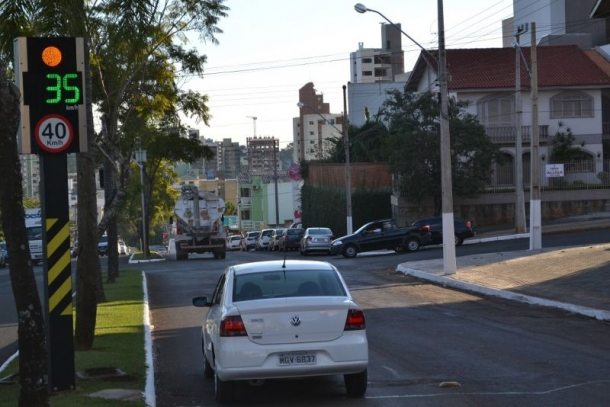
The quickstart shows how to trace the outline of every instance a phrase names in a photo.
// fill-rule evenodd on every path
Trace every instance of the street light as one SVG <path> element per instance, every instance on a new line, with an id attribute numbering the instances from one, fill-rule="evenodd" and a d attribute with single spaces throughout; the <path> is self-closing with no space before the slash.
<path id="1" fill-rule="evenodd" d="M 438 59 L 434 58 L 425 48 L 406 33 L 379 11 L 371 9 L 360 3 L 355 4 L 354 9 L 359 13 L 372 12 L 377 14 L 397 29 L 423 51 L 422 55 L 427 64 L 434 70 L 434 65 L 429 58 L 432 58 L 437 63 L 440 97 L 440 148 L 441 184 L 443 239 L 443 274 L 454 274 L 457 268 L 456 263 L 455 242 L 451 171 L 450 138 L 448 112 L 448 87 L 447 83 L 444 26 L 443 1 L 437 0 L 438 18 Z"/>
<path id="2" fill-rule="evenodd" d="M 327 119 L 316 109 L 310 106 L 307 106 L 314 112 L 322 118 L 323 120 L 337 131 L 342 134 L 344 140 L 345 156 L 345 171 L 346 193 L 346 231 L 348 235 L 353 234 L 352 208 L 351 185 L 351 166 L 350 161 L 349 140 L 347 114 L 346 89 L 346 84 L 342 86 L 343 93 L 343 123 L 342 130 L 340 130 L 333 124 L 327 121 Z M 297 106 L 301 108 L 306 106 L 304 103 L 298 101 Z"/>

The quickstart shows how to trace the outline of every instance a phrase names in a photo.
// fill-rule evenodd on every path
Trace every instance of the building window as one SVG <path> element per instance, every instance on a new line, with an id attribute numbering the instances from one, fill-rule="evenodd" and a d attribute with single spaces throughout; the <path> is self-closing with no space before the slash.
<path id="1" fill-rule="evenodd" d="M 368 57 L 369 58 L 362 58 L 362 63 L 372 63 L 372 58 Z"/>
<path id="2" fill-rule="evenodd" d="M 513 116 L 514 112 L 514 101 L 512 97 L 507 95 L 500 95 L 496 96 L 492 96 L 481 99 L 477 104 L 479 121 L 486 127 L 492 127 L 513 126 L 514 124 Z"/>
<path id="3" fill-rule="evenodd" d="M 314 125 L 314 121 L 309 121 L 309 125 Z"/>
<path id="4" fill-rule="evenodd" d="M 551 118 L 576 118 L 593 117 L 593 98 L 584 92 L 574 91 L 566 91 L 556 95 L 551 98 Z"/>
<path id="5" fill-rule="evenodd" d="M 315 135 L 314 131 L 310 131 L 309 134 L 310 135 Z"/>
<path id="6" fill-rule="evenodd" d="M 384 68 L 376 68 L 375 71 L 375 77 L 385 77 L 387 73 L 387 70 Z"/>
<path id="7" fill-rule="evenodd" d="M 372 76 L 372 71 L 364 71 L 362 72 L 363 76 Z"/>

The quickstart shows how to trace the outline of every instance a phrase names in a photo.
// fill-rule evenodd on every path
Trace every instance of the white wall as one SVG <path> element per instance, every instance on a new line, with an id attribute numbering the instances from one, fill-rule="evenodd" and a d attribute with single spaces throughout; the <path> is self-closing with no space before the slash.
<path id="1" fill-rule="evenodd" d="M 565 34 L 565 0 L 521 0 L 513 2 L 513 11 L 514 17 L 513 34 L 514 28 L 526 23 L 536 22 L 537 37 L 538 41 L 543 37 L 550 35 L 560 35 Z M 531 37 L 531 31 L 520 37 L 520 43 L 524 46 L 529 46 Z"/>
<path id="2" fill-rule="evenodd" d="M 365 106 L 368 110 L 372 121 L 387 98 L 387 92 L 391 90 L 397 90 L 404 91 L 405 80 L 400 82 L 355 83 L 348 83 L 347 91 L 348 93 L 348 119 L 350 125 L 360 127 L 365 124 Z"/>

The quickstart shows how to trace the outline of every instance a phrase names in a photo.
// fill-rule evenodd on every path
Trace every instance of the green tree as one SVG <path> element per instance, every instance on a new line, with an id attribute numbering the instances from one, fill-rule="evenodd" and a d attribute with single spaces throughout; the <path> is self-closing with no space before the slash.
<path id="1" fill-rule="evenodd" d="M 2 229 L 6 232 L 7 246 L 9 253 L 9 269 L 12 291 L 15 302 L 18 319 L 19 356 L 19 381 L 20 387 L 19 406 L 45 406 L 49 405 L 47 385 L 47 355 L 45 339 L 45 328 L 42 308 L 30 257 L 25 225 L 25 213 L 22 201 L 22 179 L 20 163 L 17 152 L 17 130 L 19 123 L 19 92 L 4 74 L 0 74 L 0 122 L 4 123 L 0 128 L 0 171 L 3 175 L 0 179 L 0 210 L 2 214 Z"/>
<path id="2" fill-rule="evenodd" d="M 172 0 L 165 3 L 163 8 L 158 8 L 158 2 L 108 1 L 98 3 L 91 11 L 92 56 L 96 101 L 100 108 L 102 125 L 99 140 L 99 148 L 103 155 L 110 183 L 106 189 L 106 202 L 103 216 L 98 226 L 99 235 L 115 222 L 118 209 L 125 196 L 125 192 L 131 169 L 130 162 L 135 149 L 140 147 L 150 150 L 150 144 L 146 139 L 151 129 L 168 130 L 172 133 L 187 133 L 180 120 L 180 112 L 208 123 L 209 115 L 206 95 L 180 89 L 179 80 L 182 75 L 198 75 L 202 73 L 206 57 L 195 50 L 185 48 L 187 32 L 198 32 L 203 41 L 216 43 L 215 34 L 221 31 L 215 26 L 227 9 L 221 0 L 215 0 L 203 2 L 194 0 Z M 118 273 L 118 257 L 109 233 L 109 281 Z M 191 150 L 201 152 L 208 147 Z M 190 155 L 182 161 L 193 160 Z"/>
<path id="3" fill-rule="evenodd" d="M 349 126 L 350 162 L 387 162 L 389 152 L 389 136 L 386 127 L 380 121 L 369 121 L 359 128 L 354 126 Z M 334 145 L 330 150 L 330 157 L 324 161 L 331 162 L 345 162 L 345 145 L 343 137 L 337 137 L 329 140 Z"/>
<path id="4" fill-rule="evenodd" d="M 164 231 L 169 219 L 172 215 L 175 202 L 179 194 L 173 187 L 177 179 L 176 174 L 171 165 L 162 159 L 153 172 L 149 167 L 150 163 L 146 163 L 147 174 L 155 174 L 154 179 L 146 182 L 148 195 L 147 201 L 147 215 L 150 232 L 154 240 L 159 241 L 158 235 Z M 123 236 L 128 236 L 128 240 L 142 239 L 142 214 L 141 199 L 142 187 L 139 175 L 139 170 L 134 162 L 132 174 L 128 187 L 126 197 L 119 212 L 120 230 Z"/>
<path id="5" fill-rule="evenodd" d="M 16 36 L 49 35 L 81 36 L 85 38 L 85 69 L 87 96 L 92 98 L 101 114 L 101 132 L 94 135 L 91 101 L 87 100 L 87 116 L 89 153 L 80 153 L 78 159 L 78 234 L 80 249 L 77 265 L 77 281 L 75 347 L 80 350 L 89 349 L 93 342 L 97 301 L 103 300 L 99 260 L 96 249 L 98 237 L 116 217 L 116 211 L 124 197 L 126 181 L 129 177 L 131 155 L 135 147 L 143 143 L 138 132 L 128 132 L 123 126 L 135 115 L 151 124 L 163 123 L 181 129 L 178 111 L 208 121 L 207 99 L 205 95 L 179 90 L 179 75 L 201 74 L 206 58 L 196 51 L 184 48 L 186 33 L 197 32 L 203 41 L 216 43 L 215 34 L 221 31 L 215 26 L 228 9 L 221 0 L 169 0 L 160 7 L 158 1 L 108 0 L 86 3 L 82 0 L 63 0 L 43 2 L 32 0 L 0 1 L 0 60 L 12 61 L 12 41 Z M 95 234 L 97 219 L 95 184 L 95 168 L 100 160 L 93 155 L 96 151 L 101 153 L 111 170 L 107 171 L 112 187 L 108 189 L 104 214 Z M 118 268 L 118 258 L 113 252 L 109 266 Z M 110 250 L 116 251 L 116 245 L 110 244 Z"/>
<path id="6" fill-rule="evenodd" d="M 384 104 L 382 115 L 385 122 L 389 123 L 390 145 L 389 161 L 392 171 L 398 175 L 400 188 L 410 202 L 420 205 L 427 199 L 432 199 L 434 204 L 434 213 L 438 215 L 441 209 L 440 152 L 439 106 L 435 94 L 429 93 L 418 94 L 407 92 L 393 91 L 390 98 Z M 474 196 L 483 191 L 484 187 L 488 184 L 493 161 L 498 159 L 499 149 L 491 143 L 483 128 L 474 116 L 465 112 L 466 103 L 451 99 L 449 109 L 451 145 L 453 193 L 457 196 Z"/>
<path id="7" fill-rule="evenodd" d="M 237 209 L 236 204 L 230 201 L 226 201 L 225 204 L 225 214 L 228 215 L 236 215 L 237 213 Z"/>
<path id="8" fill-rule="evenodd" d="M 551 159 L 557 163 L 566 163 L 570 161 L 588 158 L 588 154 L 584 152 L 574 145 L 575 138 L 570 128 L 563 129 L 563 123 L 559 122 L 559 128 L 552 141 Z"/>

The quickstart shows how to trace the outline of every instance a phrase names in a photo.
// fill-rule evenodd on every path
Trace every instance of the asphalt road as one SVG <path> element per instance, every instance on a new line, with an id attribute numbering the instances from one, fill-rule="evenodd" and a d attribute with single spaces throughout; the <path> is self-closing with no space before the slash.
<path id="1" fill-rule="evenodd" d="M 533 406 L 610 405 L 610 324 L 513 303 L 485 299 L 412 280 L 394 271 L 397 264 L 410 260 L 442 257 L 441 247 L 430 247 L 415 253 L 374 255 L 347 259 L 332 256 L 311 256 L 307 258 L 330 261 L 340 269 L 357 301 L 365 308 L 370 349 L 369 388 L 365 399 L 355 400 L 346 398 L 341 377 L 285 381 L 269 381 L 258 387 L 241 386 L 238 405 L 317 406 L 416 406 L 529 405 Z M 152 318 L 157 402 L 159 406 L 213 406 L 213 383 L 202 378 L 200 326 L 204 311 L 191 305 L 192 296 L 210 294 L 223 268 L 228 264 L 281 257 L 280 253 L 252 252 L 230 252 L 225 260 L 215 260 L 210 256 L 200 256 L 184 262 L 169 261 L 136 266 L 147 271 Z M 544 247 L 607 242 L 607 233 L 593 232 L 542 236 Z M 13 296 L 7 294 L 7 269 L 0 269 L 0 330 L 0 340 L 11 342 L 6 332 L 16 328 L 5 305 Z M 456 255 L 527 249 L 527 239 L 461 246 Z M 292 252 L 289 257 L 302 258 L 298 253 Z M 6 356 L 0 353 L 0 365 Z"/>
<path id="2" fill-rule="evenodd" d="M 431 247 L 416 253 L 379 255 L 345 259 L 341 257 L 319 256 L 308 257 L 332 262 L 340 269 L 357 301 L 365 308 L 370 349 L 369 388 L 365 399 L 360 400 L 346 399 L 341 377 L 285 381 L 269 381 L 259 387 L 241 386 L 238 405 L 306 405 L 393 406 L 416 405 L 430 406 L 515 405 L 608 405 L 610 401 L 610 344 L 607 340 L 610 328 L 606 323 L 507 302 L 489 300 L 412 280 L 394 272 L 396 264 L 416 258 L 434 258 L 443 255 L 440 247 Z M 171 261 L 146 267 L 149 285 L 155 359 L 157 404 L 162 406 L 213 405 L 213 383 L 202 378 L 200 326 L 204 313 L 189 304 L 192 296 L 210 294 L 223 267 L 231 263 L 282 257 L 279 253 L 253 252 L 230 252 L 224 262 L 205 256 L 184 262 Z M 525 249 L 529 241 L 522 239 L 518 241 L 488 243 L 458 248 L 458 256 L 475 252 Z M 546 246 L 554 242 L 561 246 L 583 239 L 595 242 L 599 237 L 594 234 L 555 235 L 546 239 Z M 288 257 L 302 258 L 297 252 Z"/>

